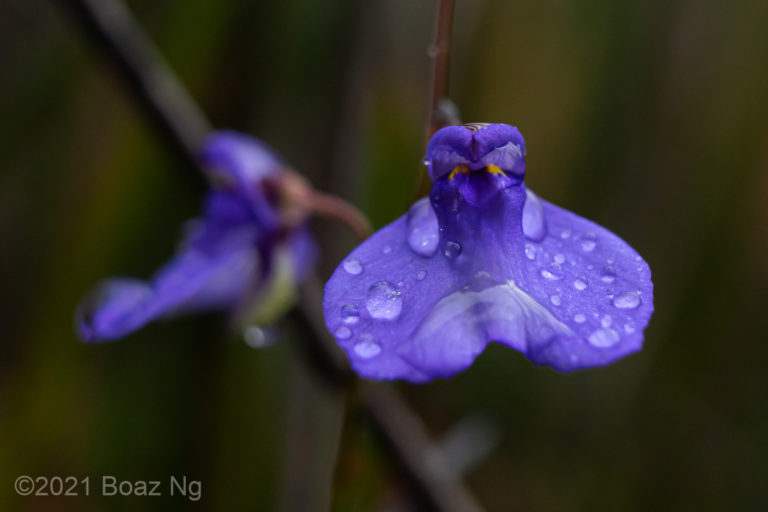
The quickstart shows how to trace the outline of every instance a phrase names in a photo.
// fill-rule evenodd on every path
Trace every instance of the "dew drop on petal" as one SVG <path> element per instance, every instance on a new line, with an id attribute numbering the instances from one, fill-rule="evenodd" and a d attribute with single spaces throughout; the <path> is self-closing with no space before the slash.
<path id="1" fill-rule="evenodd" d="M 573 285 L 577 290 L 581 291 L 587 288 L 587 283 L 585 278 L 583 277 L 579 277 L 574 281 Z"/>
<path id="2" fill-rule="evenodd" d="M 558 280 L 562 278 L 562 276 L 548 269 L 542 269 L 541 272 L 541 276 L 547 279 L 552 280 Z"/>
<path id="3" fill-rule="evenodd" d="M 602 319 L 601 318 L 601 323 L 602 327 L 607 328 L 611 326 L 612 322 L 612 317 L 609 315 L 604 315 Z"/>
<path id="4" fill-rule="evenodd" d="M 343 325 L 336 329 L 335 333 L 334 333 L 337 338 L 342 339 L 346 339 L 350 337 L 351 335 L 351 330 L 346 326 Z"/>
<path id="5" fill-rule="evenodd" d="M 560 264 L 564 263 L 565 261 L 565 256 L 562 254 L 556 254 L 554 257 L 554 259 L 555 263 Z"/>
<path id="6" fill-rule="evenodd" d="M 346 272 L 352 275 L 360 275 L 363 271 L 363 266 L 360 261 L 354 258 L 349 258 L 343 262 L 343 267 Z"/>
<path id="7" fill-rule="evenodd" d="M 550 297 L 550 299 L 553 305 L 558 306 L 560 306 L 562 302 L 561 297 L 557 295 L 554 295 Z"/>
<path id="8" fill-rule="evenodd" d="M 580 313 L 577 313 L 573 318 L 573 320 L 577 323 L 584 323 L 586 320 L 586 316 Z"/>
<path id="9" fill-rule="evenodd" d="M 535 248 L 532 244 L 528 243 L 525 246 L 525 253 L 526 257 L 530 260 L 534 260 L 536 257 L 536 250 Z"/>
<path id="10" fill-rule="evenodd" d="M 391 320 L 395 319 L 400 315 L 402 308 L 402 304 L 401 291 L 392 283 L 385 281 L 380 281 L 375 283 L 369 288 L 366 308 L 373 318 Z"/>
<path id="11" fill-rule="evenodd" d="M 567 239 L 571 236 L 572 232 L 570 229 L 566 229 L 562 231 L 560 235 L 563 240 Z"/>
<path id="12" fill-rule="evenodd" d="M 604 328 L 594 331 L 588 338 L 589 343 L 598 348 L 606 348 L 614 345 L 620 340 L 619 334 L 613 329 Z"/>
<path id="13" fill-rule="evenodd" d="M 416 254 L 426 257 L 431 257 L 436 252 L 439 241 L 439 227 L 436 215 L 428 197 L 425 197 L 414 203 L 408 212 L 406 221 L 407 225 L 407 237 L 409 246 Z"/>
<path id="14" fill-rule="evenodd" d="M 453 259 L 457 257 L 461 254 L 462 248 L 460 244 L 456 242 L 452 241 L 448 241 L 445 246 L 444 255 L 449 258 Z"/>
<path id="15" fill-rule="evenodd" d="M 416 279 L 419 281 L 423 280 L 426 277 L 427 273 L 425 270 L 420 270 L 416 275 Z"/>
<path id="16" fill-rule="evenodd" d="M 382 253 L 386 255 L 386 254 L 390 254 L 392 251 L 392 247 L 389 245 L 385 245 L 382 250 Z"/>
<path id="17" fill-rule="evenodd" d="M 358 322 L 360 317 L 360 313 L 357 307 L 351 304 L 347 304 L 342 307 L 341 312 L 341 318 L 344 323 L 348 325 L 352 325 Z"/>
<path id="18" fill-rule="evenodd" d="M 581 246 L 582 250 L 586 252 L 590 252 L 595 249 L 596 245 L 596 236 L 592 233 L 586 233 L 582 238 L 581 242 Z"/>
<path id="19" fill-rule="evenodd" d="M 358 356 L 365 359 L 369 359 L 378 355 L 381 351 L 381 347 L 370 334 L 364 334 L 360 336 L 360 340 L 355 344 L 354 351 Z"/>
<path id="20" fill-rule="evenodd" d="M 603 282 L 610 283 L 614 281 L 616 276 L 616 272 L 613 266 L 608 265 L 602 268 L 601 279 Z"/>
<path id="21" fill-rule="evenodd" d="M 624 329 L 625 333 L 630 334 L 634 333 L 635 332 L 635 328 L 634 327 L 631 323 L 628 323 L 624 325 Z"/>
<path id="22" fill-rule="evenodd" d="M 620 294 L 613 298 L 613 305 L 618 308 L 623 309 L 633 309 L 639 306 L 640 302 L 640 298 L 635 292 L 627 291 Z"/>
<path id="23" fill-rule="evenodd" d="M 546 234 L 546 227 L 542 205 L 538 198 L 530 189 L 526 189 L 526 200 L 523 207 L 522 220 L 523 233 L 528 240 L 538 241 L 544 238 Z"/>

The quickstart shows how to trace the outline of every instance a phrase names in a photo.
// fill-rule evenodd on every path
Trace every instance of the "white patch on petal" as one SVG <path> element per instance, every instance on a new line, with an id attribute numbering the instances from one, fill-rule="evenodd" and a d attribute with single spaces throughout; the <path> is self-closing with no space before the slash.
<path id="1" fill-rule="evenodd" d="M 429 359 L 433 359 L 439 355 L 426 352 L 478 354 L 488 341 L 500 341 L 524 352 L 529 345 L 543 343 L 558 335 L 573 336 L 573 332 L 527 293 L 517 287 L 513 280 L 478 291 L 462 289 L 449 295 L 438 302 L 421 323 L 412 339 L 412 346 Z"/>

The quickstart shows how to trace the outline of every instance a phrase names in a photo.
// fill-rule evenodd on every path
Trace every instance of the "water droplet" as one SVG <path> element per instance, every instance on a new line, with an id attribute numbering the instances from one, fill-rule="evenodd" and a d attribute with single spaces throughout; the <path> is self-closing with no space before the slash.
<path id="1" fill-rule="evenodd" d="M 601 348 L 611 347 L 619 341 L 619 335 L 614 329 L 599 329 L 590 334 L 588 339 L 589 343 L 596 347 Z"/>
<path id="2" fill-rule="evenodd" d="M 414 203 L 409 210 L 406 221 L 408 233 L 407 237 L 410 248 L 418 255 L 426 257 L 431 257 L 436 252 L 439 241 L 439 227 L 436 215 L 428 197 L 425 197 Z"/>
<path id="3" fill-rule="evenodd" d="M 347 327 L 343 325 L 342 324 L 335 332 L 335 336 L 340 339 L 346 339 L 350 337 L 351 335 L 351 330 Z"/>
<path id="4" fill-rule="evenodd" d="M 541 276 L 547 279 L 552 280 L 558 280 L 562 278 L 562 276 L 547 269 L 542 269 L 541 272 Z"/>
<path id="5" fill-rule="evenodd" d="M 579 277 L 574 281 L 573 285 L 577 290 L 581 291 L 587 288 L 587 283 L 585 278 L 583 277 Z"/>
<path id="6" fill-rule="evenodd" d="M 590 264 L 588 264 L 587 267 L 588 270 L 592 270 L 594 269 L 594 265 Z"/>
<path id="7" fill-rule="evenodd" d="M 638 262 L 642 261 L 642 258 L 640 256 L 636 256 L 635 259 L 636 262 Z"/>
<path id="8" fill-rule="evenodd" d="M 273 345 L 278 339 L 277 333 L 273 329 L 267 328 L 262 328 L 255 326 L 249 326 L 244 329 L 243 334 L 243 338 L 246 344 L 252 348 L 257 349 L 262 349 Z"/>
<path id="9" fill-rule="evenodd" d="M 462 248 L 460 244 L 456 242 L 452 241 L 448 241 L 445 246 L 444 252 L 445 256 L 451 259 L 455 258 L 461 254 Z"/>
<path id="10" fill-rule="evenodd" d="M 348 325 L 353 325 L 359 321 L 360 315 L 358 308 L 351 304 L 347 304 L 341 308 L 341 314 L 342 322 Z"/>
<path id="11" fill-rule="evenodd" d="M 564 263 L 565 261 L 565 256 L 562 254 L 556 254 L 554 257 L 554 259 L 555 263 L 560 264 Z"/>
<path id="12" fill-rule="evenodd" d="M 525 237 L 530 240 L 537 241 L 543 239 L 546 234 L 546 227 L 542 205 L 538 198 L 530 189 L 526 189 L 526 200 L 523 208 L 522 219 L 523 230 Z"/>
<path id="13" fill-rule="evenodd" d="M 643 268 L 642 267 L 638 267 L 637 266 L 636 271 L 641 272 L 643 271 Z"/>
<path id="14" fill-rule="evenodd" d="M 566 229 L 562 231 L 560 235 L 562 239 L 567 239 L 571 236 L 572 232 L 570 229 Z"/>
<path id="15" fill-rule="evenodd" d="M 584 323 L 586 320 L 586 316 L 580 313 L 577 313 L 573 318 L 573 320 L 577 323 Z"/>
<path id="16" fill-rule="evenodd" d="M 360 340 L 354 347 L 354 351 L 360 358 L 369 359 L 378 355 L 381 351 L 381 347 L 370 334 L 364 334 L 360 336 Z"/>
<path id="17" fill-rule="evenodd" d="M 596 246 L 596 236 L 592 233 L 586 233 L 582 238 L 581 243 L 581 247 L 583 251 L 587 252 L 591 252 Z"/>
<path id="18" fill-rule="evenodd" d="M 386 254 L 390 254 L 392 251 L 392 247 L 389 245 L 385 245 L 382 250 L 382 253 L 386 255 Z"/>
<path id="19" fill-rule="evenodd" d="M 602 327 L 607 328 L 611 326 L 612 322 L 612 318 L 610 315 L 606 315 L 601 319 L 601 323 Z"/>
<path id="20" fill-rule="evenodd" d="M 416 279 L 420 281 L 424 279 L 426 277 L 427 273 L 425 270 L 420 270 L 416 275 Z"/>
<path id="21" fill-rule="evenodd" d="M 360 275 L 363 271 L 363 266 L 360 261 L 354 258 L 351 258 L 344 261 L 343 266 L 344 270 L 348 273 L 352 275 Z"/>
<path id="22" fill-rule="evenodd" d="M 616 276 L 616 272 L 613 266 L 608 265 L 602 268 L 601 280 L 604 282 L 609 283 L 614 281 Z"/>
<path id="23" fill-rule="evenodd" d="M 639 306 L 640 302 L 640 298 L 635 292 L 627 291 L 616 296 L 613 300 L 613 305 L 618 308 L 623 309 L 633 309 Z"/>
<path id="24" fill-rule="evenodd" d="M 635 328 L 634 327 L 631 323 L 628 323 L 624 325 L 624 329 L 625 333 L 630 334 L 634 333 L 635 332 Z"/>
<path id="25" fill-rule="evenodd" d="M 396 318 L 401 314 L 402 304 L 401 291 L 391 283 L 386 281 L 379 281 L 371 286 L 368 291 L 368 296 L 366 304 L 367 309 L 373 318 L 391 320 Z"/>
<path id="26" fill-rule="evenodd" d="M 562 302 L 561 297 L 557 295 L 554 295 L 550 297 L 550 299 L 553 305 L 558 306 L 560 306 Z"/>
<path id="27" fill-rule="evenodd" d="M 530 260 L 534 260 L 536 257 L 536 251 L 535 247 L 531 244 L 527 243 L 525 246 L 525 253 L 526 257 Z"/>

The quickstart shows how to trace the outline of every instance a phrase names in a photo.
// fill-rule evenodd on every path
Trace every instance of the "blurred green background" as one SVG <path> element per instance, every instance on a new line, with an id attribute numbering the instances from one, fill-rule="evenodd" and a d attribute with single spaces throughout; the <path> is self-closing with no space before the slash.
<path id="1" fill-rule="evenodd" d="M 492 345 L 470 370 L 453 379 L 420 386 L 398 385 L 437 439 L 467 418 L 481 418 L 496 429 L 499 444 L 465 478 L 487 510 L 565 511 L 578 510 L 768 510 L 768 337 L 763 322 L 768 294 L 768 2 L 553 0 L 458 0 L 450 90 L 466 121 L 505 122 L 519 126 L 528 143 L 528 184 L 542 197 L 594 220 L 621 235 L 647 259 L 653 272 L 656 308 L 643 351 L 609 367 L 565 375 L 534 366 L 514 351 Z M 172 253 L 181 222 L 197 213 L 204 191 L 166 146 L 103 58 L 53 2 L 4 1 L 0 7 L 0 302 L 0 510 L 398 510 L 397 477 L 363 423 L 344 413 L 343 398 L 318 385 L 295 350 L 288 325 L 280 343 L 261 351 L 250 348 L 215 315 L 157 323 L 114 345 L 84 346 L 74 337 L 73 314 L 78 301 L 100 279 L 115 274 L 147 277 Z M 414 199 L 420 178 L 433 1 L 136 0 L 129 6 L 216 125 L 253 133 L 269 142 L 319 187 L 359 204 L 378 228 L 401 214 Z M 92 495 L 102 474 L 133 481 L 185 476 L 202 481 L 202 499 L 116 497 L 18 498 L 11 484 L 19 474 L 91 477 Z M 324 238 L 323 278 L 354 244 L 340 227 L 323 221 L 316 226 Z"/>

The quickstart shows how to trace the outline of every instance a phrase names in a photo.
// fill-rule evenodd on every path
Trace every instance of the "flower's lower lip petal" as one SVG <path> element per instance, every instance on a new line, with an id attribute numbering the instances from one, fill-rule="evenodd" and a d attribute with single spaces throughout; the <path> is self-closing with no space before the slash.
<path id="1" fill-rule="evenodd" d="M 155 274 L 149 283 L 128 279 L 109 280 L 103 283 L 80 305 L 77 316 L 78 329 L 84 341 L 97 341 L 121 338 L 142 327 L 149 322 L 161 316 L 196 311 L 217 309 L 234 305 L 241 299 L 258 276 L 258 258 L 254 246 L 256 234 L 252 228 L 220 230 L 215 224 L 208 223 L 198 227 L 197 232 L 189 235 L 189 241 L 175 257 Z"/>
<path id="2" fill-rule="evenodd" d="M 92 342 L 117 339 L 145 325 L 152 317 L 152 311 L 153 291 L 147 283 L 138 280 L 123 278 L 117 278 L 103 281 L 80 303 L 76 313 L 76 321 L 78 332 L 83 341 Z"/>
<path id="3" fill-rule="evenodd" d="M 327 284 L 324 305 L 327 325 L 348 354 L 355 370 L 365 377 L 380 379 L 407 379 L 415 382 L 452 375 L 468 367 L 489 342 L 495 341 L 524 352 L 534 363 L 548 365 L 563 371 L 607 364 L 642 347 L 642 333 L 654 308 L 649 268 L 631 247 L 608 230 L 540 199 L 546 233 L 535 240 L 524 237 L 522 213 L 526 196 L 524 189 L 513 187 L 503 191 L 484 206 L 492 210 L 486 217 L 478 206 L 456 200 L 458 192 L 447 184 L 435 183 L 432 202 L 440 207 L 437 213 L 443 233 L 438 251 L 430 256 L 419 255 L 410 247 L 405 216 L 379 231 L 344 260 Z"/>
<path id="4" fill-rule="evenodd" d="M 606 229 L 573 213 L 540 199 L 547 228 L 547 235 L 539 241 L 527 240 L 524 251 L 528 263 L 517 284 L 539 303 L 546 306 L 555 317 L 573 331 L 573 336 L 556 336 L 546 343 L 528 347 L 527 356 L 537 364 L 549 365 L 563 371 L 608 364 L 643 347 L 643 332 L 653 311 L 653 286 L 648 265 L 628 244 Z"/>
<path id="5" fill-rule="evenodd" d="M 343 260 L 325 286 L 324 310 L 327 326 L 347 353 L 353 367 L 361 376 L 380 380 L 404 379 L 414 382 L 422 382 L 434 378 L 411 364 L 402 355 L 402 342 L 414 332 L 431 307 L 454 287 L 454 276 L 448 261 L 439 251 L 433 254 L 423 249 L 415 238 L 408 239 L 408 224 L 404 215 L 374 234 Z M 411 224 L 426 229 L 423 217 L 418 217 L 419 221 Z M 431 244 L 431 234 L 424 232 L 425 240 Z"/>

